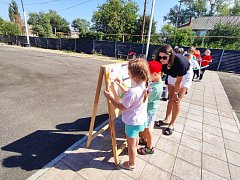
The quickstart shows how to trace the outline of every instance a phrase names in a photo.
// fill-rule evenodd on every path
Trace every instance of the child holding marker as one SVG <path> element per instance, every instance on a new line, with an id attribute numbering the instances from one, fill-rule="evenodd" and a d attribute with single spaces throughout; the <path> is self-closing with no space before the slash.
<path id="1" fill-rule="evenodd" d="M 146 60 L 140 59 L 129 60 L 128 69 L 129 77 L 131 80 L 131 88 L 125 93 L 124 97 L 120 100 L 115 98 L 112 91 L 104 91 L 104 94 L 107 99 L 111 101 L 113 105 L 122 111 L 122 120 L 125 124 L 125 132 L 127 141 L 128 149 L 128 153 L 129 159 L 128 161 L 120 162 L 119 166 L 125 169 L 130 170 L 134 170 L 136 167 L 136 160 L 137 148 L 139 140 L 139 132 L 144 130 L 144 122 L 147 118 L 147 95 L 148 97 L 147 89 L 147 85 L 149 74 L 149 68 Z M 119 81 L 115 81 L 116 84 L 120 86 Z"/>

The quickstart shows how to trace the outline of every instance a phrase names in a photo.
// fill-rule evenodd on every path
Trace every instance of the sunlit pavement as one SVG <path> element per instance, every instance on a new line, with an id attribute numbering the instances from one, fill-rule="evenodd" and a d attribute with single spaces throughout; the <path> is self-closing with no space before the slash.
<path id="1" fill-rule="evenodd" d="M 155 128 L 153 137 L 154 139 L 155 152 L 153 155 L 137 156 L 137 168 L 133 171 L 122 170 L 115 166 L 113 160 L 111 150 L 111 137 L 108 130 L 94 139 L 89 149 L 86 148 L 86 139 L 76 143 L 70 148 L 31 177 L 28 179 L 126 179 L 175 179 L 173 180 L 182 179 L 230 179 L 237 180 L 240 176 L 240 127 L 239 122 L 230 104 L 227 96 L 222 85 L 217 72 L 207 71 L 204 78 L 201 82 L 193 82 L 192 86 L 187 95 L 183 100 L 180 114 L 175 125 L 175 130 L 171 136 L 166 136 L 162 134 L 162 128 Z M 124 140 L 124 125 L 120 120 L 116 120 L 117 141 L 120 146 Z M 167 102 L 161 101 L 157 117 L 163 120 L 166 109 Z M 119 160 L 128 160 L 126 152 L 119 156 Z"/>

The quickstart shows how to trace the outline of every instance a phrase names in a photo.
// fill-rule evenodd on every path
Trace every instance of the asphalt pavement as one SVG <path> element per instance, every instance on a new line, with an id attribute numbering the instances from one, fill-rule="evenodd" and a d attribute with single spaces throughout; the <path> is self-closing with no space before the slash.
<path id="1" fill-rule="evenodd" d="M 56 53 L 60 51 L 32 50 L 29 48 L 24 48 L 0 45 L 0 125 L 1 129 L 0 134 L 1 139 L 0 144 L 1 148 L 0 155 L 1 162 L 0 173 L 0 179 L 25 179 L 33 174 L 85 135 L 88 131 L 100 65 L 112 63 L 111 62 L 99 60 L 90 59 L 79 57 L 69 56 L 68 54 Z M 97 114 L 96 126 L 107 119 L 106 98 L 100 97 L 99 106 Z"/>
<path id="2" fill-rule="evenodd" d="M 29 48 L 22 48 L 11 46 L 6 46 L 0 45 L 0 125 L 1 129 L 0 133 L 1 139 L 0 143 L 1 147 L 0 156 L 1 161 L 0 174 L 1 179 L 26 179 L 60 154 L 69 147 L 80 139 L 84 137 L 88 130 L 92 109 L 98 75 L 99 67 L 104 64 L 108 64 L 113 62 L 98 60 L 105 58 L 86 57 L 72 56 L 72 54 L 60 53 L 57 51 L 53 51 Z M 219 76 L 233 108 L 240 119 L 240 76 L 235 74 L 225 73 L 218 73 Z M 99 103 L 97 115 L 96 126 L 107 119 L 106 99 L 101 96 Z"/>
<path id="3" fill-rule="evenodd" d="M 222 72 L 218 72 L 218 74 L 225 90 L 231 104 L 239 120 L 240 120 L 240 74 L 228 73 Z"/>

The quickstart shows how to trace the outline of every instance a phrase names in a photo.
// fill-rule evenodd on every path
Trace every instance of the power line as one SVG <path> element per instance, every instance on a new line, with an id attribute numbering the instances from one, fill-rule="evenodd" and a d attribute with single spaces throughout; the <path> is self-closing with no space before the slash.
<path id="1" fill-rule="evenodd" d="M 78 6 L 82 5 L 91 1 L 92 0 L 88 0 L 86 1 L 85 1 L 81 3 L 68 7 L 57 11 L 58 12 L 64 11 L 69 9 L 74 8 Z"/>
<path id="2" fill-rule="evenodd" d="M 46 4 L 58 1 L 61 1 L 59 0 L 50 0 L 52 1 L 39 2 L 35 3 L 25 4 L 23 5 L 35 5 L 42 4 Z"/>
<path id="3" fill-rule="evenodd" d="M 61 1 L 59 0 L 50 0 L 52 1 L 38 2 L 34 3 L 24 4 L 25 5 L 37 5 L 46 4 L 58 1 Z M 1 3 L 9 4 L 12 2 L 7 2 L 0 0 Z M 22 5 L 17 3 L 18 6 L 20 6 Z"/>

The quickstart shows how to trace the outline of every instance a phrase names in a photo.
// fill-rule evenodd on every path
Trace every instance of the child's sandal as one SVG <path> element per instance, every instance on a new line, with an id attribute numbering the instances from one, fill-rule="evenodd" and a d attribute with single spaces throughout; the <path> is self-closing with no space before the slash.
<path id="1" fill-rule="evenodd" d="M 135 165 L 131 165 L 130 166 L 129 161 L 121 161 L 119 164 L 119 166 L 123 169 L 129 170 L 132 171 L 137 167 Z M 126 164 L 128 165 L 125 165 Z"/>
<path id="2" fill-rule="evenodd" d="M 145 146 L 146 147 L 144 147 L 137 149 L 137 153 L 141 155 L 154 154 L 154 149 L 153 148 L 149 148 Z"/>

